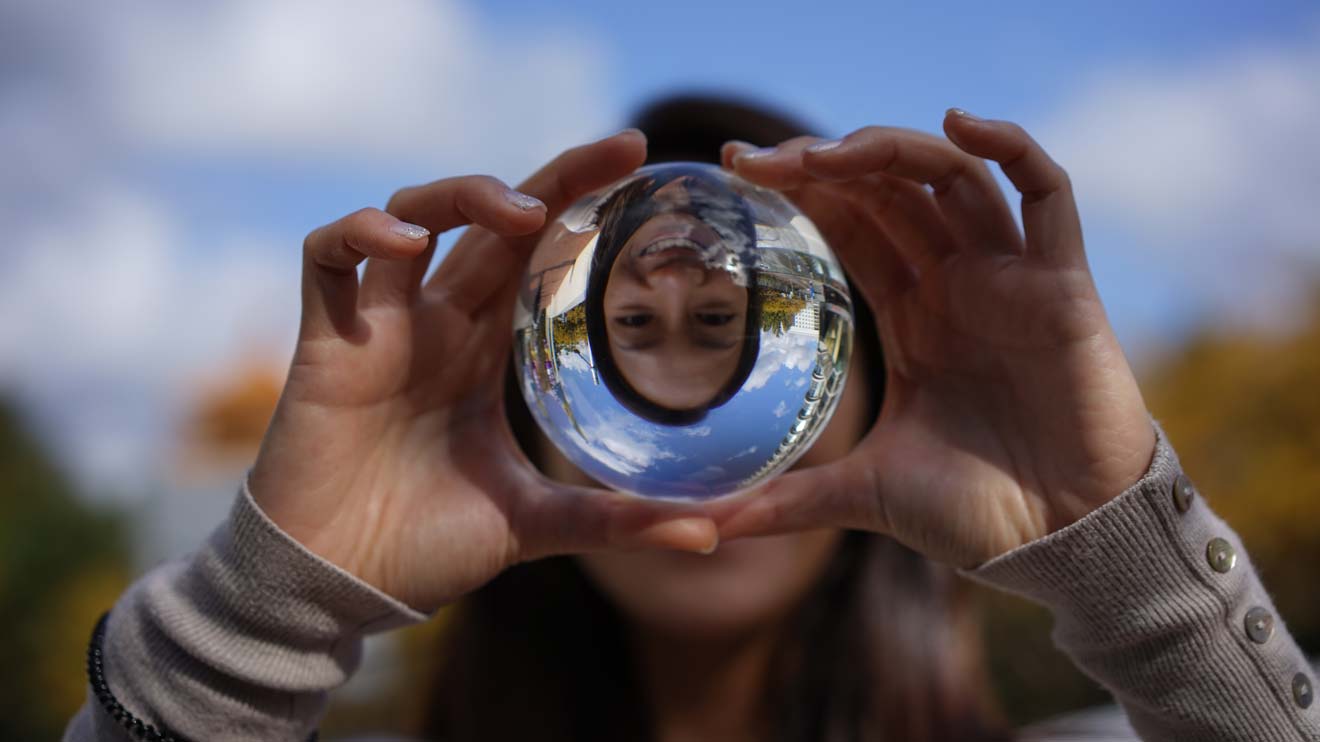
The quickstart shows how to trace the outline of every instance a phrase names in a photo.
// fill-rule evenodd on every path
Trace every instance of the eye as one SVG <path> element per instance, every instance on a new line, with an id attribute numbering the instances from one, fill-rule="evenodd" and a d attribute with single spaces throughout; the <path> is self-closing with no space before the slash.
<path id="1" fill-rule="evenodd" d="M 731 313 L 700 312 L 695 314 L 696 319 L 701 323 L 708 326 L 716 327 L 725 325 L 731 322 L 736 316 Z"/>
<path id="2" fill-rule="evenodd" d="M 615 321 L 622 326 L 634 328 L 644 326 L 652 321 L 654 315 L 643 313 L 638 313 L 618 316 Z"/>

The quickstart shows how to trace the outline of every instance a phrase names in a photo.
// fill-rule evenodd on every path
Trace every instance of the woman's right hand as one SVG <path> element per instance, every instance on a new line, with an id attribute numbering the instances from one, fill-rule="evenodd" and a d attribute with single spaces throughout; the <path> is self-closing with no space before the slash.
<path id="1" fill-rule="evenodd" d="M 512 312 L 520 275 L 544 225 L 579 197 L 630 173 L 645 160 L 645 138 L 635 130 L 566 152 L 514 191 L 489 176 L 451 178 L 397 192 L 385 211 L 366 208 L 311 233 L 305 242 L 300 332 L 288 380 L 248 481 L 254 499 L 279 527 L 315 553 L 419 610 L 430 611 L 476 588 L 512 564 L 545 555 L 613 548 L 652 547 L 708 551 L 718 539 L 714 524 L 696 508 L 556 484 L 538 473 L 515 444 L 504 415 L 504 376 L 512 339 Z M 430 280 L 423 281 L 438 233 L 471 224 Z M 359 286 L 357 264 L 368 261 Z"/>

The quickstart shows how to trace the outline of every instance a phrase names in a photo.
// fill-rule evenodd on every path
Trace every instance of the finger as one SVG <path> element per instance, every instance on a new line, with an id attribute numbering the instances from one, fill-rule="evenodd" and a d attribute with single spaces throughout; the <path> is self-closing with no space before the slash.
<path id="1" fill-rule="evenodd" d="M 427 250 L 430 233 L 425 227 L 403 221 L 383 211 L 368 207 L 311 232 L 304 241 L 302 292 L 303 305 L 300 334 L 304 339 L 350 335 L 356 326 L 358 283 L 356 265 L 369 258 L 407 262 Z"/>
<path id="2" fill-rule="evenodd" d="M 856 454 L 832 464 L 789 472 L 752 491 L 708 503 L 705 510 L 718 527 L 720 539 L 724 541 L 747 537 L 779 534 L 825 527 L 887 532 L 888 528 L 877 496 L 872 492 Z"/>
<path id="3" fill-rule="evenodd" d="M 517 190 L 538 199 L 546 205 L 546 223 L 555 218 L 568 206 L 586 194 L 616 181 L 642 165 L 646 157 L 645 136 L 638 130 L 626 130 L 611 137 L 566 151 L 519 186 Z M 489 235 L 478 232 L 467 239 L 468 234 L 456 244 L 428 282 L 427 290 L 447 297 L 465 311 L 475 312 L 497 293 L 503 297 L 509 284 L 517 281 L 539 236 L 539 232 L 514 240 L 495 240 Z"/>
<path id="4" fill-rule="evenodd" d="M 786 141 L 775 147 L 763 148 L 741 148 L 732 154 L 731 161 L 734 172 L 758 185 L 781 190 L 799 187 L 812 178 L 802 167 L 802 154 L 806 149 L 820 141 L 819 137 L 801 136 Z"/>
<path id="5" fill-rule="evenodd" d="M 818 227 L 867 303 L 879 314 L 889 301 L 915 284 L 915 273 L 891 242 L 881 227 L 867 210 L 855 202 L 846 185 L 815 182 L 793 192 L 792 200 Z"/>
<path id="6" fill-rule="evenodd" d="M 944 123 L 946 133 L 955 144 L 969 154 L 998 162 L 1005 174 L 1022 196 L 1022 214 L 1028 253 L 1052 260 L 1073 263 L 1085 261 L 1081 226 L 1070 181 L 1066 173 L 1022 127 L 1011 122 L 983 120 L 957 109 L 950 109 Z"/>
<path id="7" fill-rule="evenodd" d="M 544 493 L 520 503 L 511 523 L 516 538 L 518 559 L 525 560 L 558 554 L 584 553 L 613 549 L 633 549 L 650 548 L 710 553 L 717 547 L 719 536 L 715 524 L 697 505 L 652 500 L 610 491 L 566 486 L 547 481 Z"/>
<path id="8" fill-rule="evenodd" d="M 930 270 L 938 263 L 956 252 L 956 242 L 945 219 L 932 194 L 925 187 L 906 179 L 878 173 L 835 185 L 840 196 L 856 204 L 874 219 L 875 223 L 917 275 Z"/>
<path id="9" fill-rule="evenodd" d="M 496 233 L 506 235 L 526 234 L 539 228 L 545 219 L 545 205 L 533 198 L 512 189 L 494 177 L 475 175 L 440 180 L 426 185 L 401 189 L 391 199 L 386 211 L 401 218 L 424 226 L 434 235 L 466 224 L 476 224 Z M 369 260 L 363 279 L 360 305 L 364 307 L 384 305 L 407 305 L 415 297 L 434 250 L 433 241 L 426 251 L 410 260 L 394 260 L 375 258 Z"/>
<path id="10" fill-rule="evenodd" d="M 757 149 L 756 145 L 740 140 L 730 140 L 722 145 L 720 151 L 721 161 L 721 165 L 724 169 L 733 170 L 733 158 L 740 153 L 750 151 Z"/>
<path id="11" fill-rule="evenodd" d="M 646 159 L 646 137 L 639 129 L 628 129 L 598 141 L 567 150 L 520 185 L 519 189 L 544 201 L 551 213 L 556 214 L 587 193 L 610 184 L 641 166 Z"/>
<path id="12" fill-rule="evenodd" d="M 879 173 L 870 173 L 848 180 L 846 188 L 832 189 L 836 195 L 871 212 L 877 225 L 886 232 L 892 244 L 900 249 L 909 264 L 919 273 L 954 252 L 954 239 L 936 203 L 925 188 L 907 179 Z M 804 168 L 804 154 L 821 142 L 820 138 L 804 136 L 789 140 L 774 148 L 758 148 L 743 142 L 728 142 L 721 150 L 721 159 L 739 175 L 762 186 L 792 192 L 819 180 Z"/>
<path id="13" fill-rule="evenodd" d="M 1022 239 L 1003 193 L 982 160 L 963 151 L 944 139 L 920 132 L 886 127 L 866 127 L 838 140 L 820 143 L 804 152 L 803 165 L 814 176 L 831 180 L 852 180 L 872 173 L 885 173 L 929 186 L 957 243 L 966 249 L 994 254 L 1019 254 L 1022 249 Z"/>

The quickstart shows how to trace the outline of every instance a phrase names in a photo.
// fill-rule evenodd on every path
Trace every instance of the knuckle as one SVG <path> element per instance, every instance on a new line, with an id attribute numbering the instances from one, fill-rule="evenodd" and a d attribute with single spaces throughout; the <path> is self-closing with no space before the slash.
<path id="1" fill-rule="evenodd" d="M 482 189 L 504 189 L 506 186 L 504 182 L 494 176 L 487 174 L 476 174 L 463 177 L 461 185 Z"/>
<path id="2" fill-rule="evenodd" d="M 346 239 L 363 234 L 372 223 L 376 221 L 383 212 L 375 207 L 366 207 L 351 213 L 341 220 L 342 226 L 341 232 Z"/>
<path id="3" fill-rule="evenodd" d="M 847 136 L 849 138 L 854 138 L 866 141 L 872 141 L 884 137 L 887 133 L 886 127 L 875 125 L 870 125 L 859 128 Z"/>
<path id="4" fill-rule="evenodd" d="M 1061 189 L 1072 191 L 1072 180 L 1071 176 L 1067 170 L 1054 162 L 1053 166 L 1055 173 L 1055 177 Z"/>
<path id="5" fill-rule="evenodd" d="M 387 202 L 385 210 L 392 214 L 397 213 L 402 206 L 402 204 L 411 199 L 418 189 L 418 186 L 409 186 L 398 189 L 394 192 Z"/>
<path id="6" fill-rule="evenodd" d="M 303 243 L 303 254 L 306 256 L 312 256 L 318 251 L 318 245 L 323 243 L 326 235 L 330 227 L 326 225 L 314 229 L 305 236 Z"/>

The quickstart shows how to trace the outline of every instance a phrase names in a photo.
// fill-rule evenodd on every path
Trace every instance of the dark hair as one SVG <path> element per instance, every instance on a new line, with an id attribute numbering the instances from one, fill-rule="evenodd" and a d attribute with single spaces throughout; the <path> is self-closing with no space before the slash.
<path id="1" fill-rule="evenodd" d="M 983 664 L 979 628 L 968 587 L 955 573 L 885 536 L 848 531 L 818 583 L 796 611 L 767 678 L 766 708 L 776 713 L 774 739 L 783 742 L 867 742 L 874 740 L 989 742 L 1010 739 L 990 697 Z M 549 740 L 582 742 L 653 739 L 653 725 L 625 637 L 626 620 L 570 557 L 554 557 L 513 567 L 459 602 L 445 629 L 425 734 L 448 742 Z M 764 147 L 806 131 L 794 121 L 748 105 L 691 96 L 657 102 L 636 118 L 651 140 L 650 156 L 712 161 L 725 138 L 739 138 Z M 858 292 L 853 291 L 857 353 L 875 383 L 867 400 L 873 420 L 882 402 L 884 366 L 872 316 Z M 509 422 L 520 444 L 535 461 L 540 439 L 511 373 L 506 393 Z"/>
<path id="2" fill-rule="evenodd" d="M 604 295 L 614 264 L 627 241 L 659 210 L 653 195 L 667 184 L 681 180 L 688 188 L 699 190 L 718 203 L 721 228 L 743 237 L 750 246 L 756 239 L 755 223 L 744 201 L 701 169 L 675 165 L 647 177 L 638 178 L 611 193 L 598 209 L 599 234 L 592 258 L 584 300 L 586 332 L 594 364 L 602 381 L 613 397 L 627 409 L 642 418 L 660 424 L 678 426 L 694 425 L 705 418 L 709 410 L 723 405 L 739 391 L 750 375 L 759 356 L 760 342 L 760 293 L 757 289 L 755 268 L 749 263 L 744 276 L 748 303 L 745 315 L 744 339 L 737 362 L 730 376 L 709 400 L 694 408 L 676 409 L 658 404 L 635 389 L 618 367 L 609 344 Z"/>

